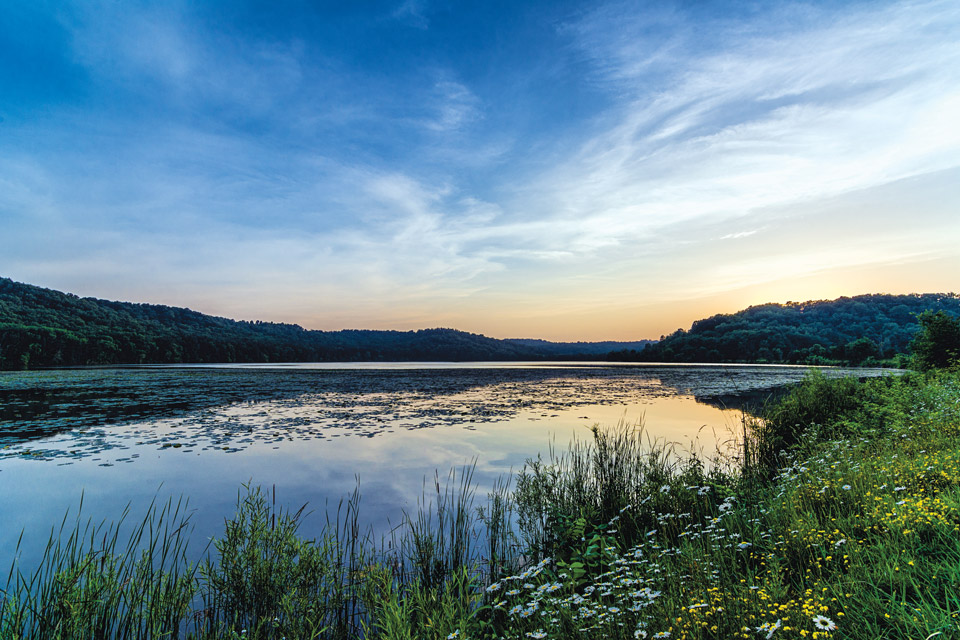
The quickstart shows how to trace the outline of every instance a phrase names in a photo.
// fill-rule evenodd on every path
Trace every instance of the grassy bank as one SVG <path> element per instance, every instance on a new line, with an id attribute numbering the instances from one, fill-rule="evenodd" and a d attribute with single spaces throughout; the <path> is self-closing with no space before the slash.
<path id="1" fill-rule="evenodd" d="M 544 459 L 531 460 L 517 477 L 483 499 L 474 495 L 469 470 L 435 483 L 435 493 L 388 539 L 373 539 L 357 529 L 357 496 L 331 515 L 326 528 L 307 541 L 298 530 L 300 514 L 278 511 L 267 494 L 255 488 L 241 493 L 236 516 L 201 564 L 189 564 L 184 548 L 189 525 L 174 504 L 153 508 L 138 527 L 65 524 L 40 568 L 13 567 L 0 611 L 0 638 L 342 638 L 362 636 L 394 639 L 497 638 L 950 638 L 960 635 L 960 375 L 909 375 L 864 381 L 811 377 L 765 414 L 767 419 L 748 425 L 740 456 L 707 464 L 696 458 L 677 460 L 666 443 L 649 443 L 639 428 L 596 429 L 590 438 Z"/>

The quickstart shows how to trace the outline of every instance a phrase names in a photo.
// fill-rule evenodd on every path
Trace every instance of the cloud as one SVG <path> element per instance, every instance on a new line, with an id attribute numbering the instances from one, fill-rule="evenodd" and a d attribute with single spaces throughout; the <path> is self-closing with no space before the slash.
<path id="1" fill-rule="evenodd" d="M 760 230 L 754 229 L 753 230 L 730 233 L 724 235 L 719 238 L 720 240 L 735 239 L 744 238 L 749 237 L 756 234 Z"/>
<path id="2" fill-rule="evenodd" d="M 159 100 L 165 105 L 194 108 L 198 105 L 241 108 L 247 116 L 264 114 L 299 90 L 304 80 L 302 65 L 304 52 L 300 42 L 253 39 L 230 31 L 209 29 L 188 12 L 174 5 L 150 8 L 120 7 L 111 3 L 75 4 L 72 12 L 65 12 L 65 21 L 73 38 L 72 44 L 76 60 L 85 66 L 98 81 L 107 84 L 120 84 L 128 91 Z"/>
<path id="3" fill-rule="evenodd" d="M 432 131 L 443 132 L 459 129 L 463 126 L 480 117 L 479 100 L 466 86 L 458 82 L 446 80 L 436 83 L 434 89 L 436 94 L 437 112 L 435 117 L 424 122 L 424 126 Z"/>
<path id="4" fill-rule="evenodd" d="M 717 24 L 725 32 L 712 38 L 723 47 L 695 46 L 685 16 L 672 11 L 653 18 L 660 33 L 673 34 L 643 45 L 646 10 L 638 17 L 605 7 L 571 28 L 603 80 L 611 83 L 623 100 L 600 118 L 592 134 L 571 158 L 538 178 L 529 189 L 525 203 L 546 197 L 555 218 L 593 220 L 597 228 L 616 229 L 623 243 L 646 236 L 669 224 L 736 217 L 755 209 L 881 185 L 905 177 L 947 169 L 960 163 L 960 128 L 947 114 L 955 111 L 960 90 L 960 41 L 941 35 L 960 29 L 960 11 L 951 3 L 926 3 L 860 11 L 838 17 L 816 14 L 798 29 L 773 38 L 755 33 L 740 34 L 735 24 Z"/>
<path id="5" fill-rule="evenodd" d="M 391 14 L 393 18 L 413 27 L 426 30 L 429 26 L 429 21 L 425 15 L 426 2 L 423 0 L 404 0 Z"/>

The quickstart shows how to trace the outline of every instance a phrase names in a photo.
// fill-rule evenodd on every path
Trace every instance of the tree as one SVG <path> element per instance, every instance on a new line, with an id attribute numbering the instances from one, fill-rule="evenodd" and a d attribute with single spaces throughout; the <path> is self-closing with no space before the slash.
<path id="1" fill-rule="evenodd" d="M 912 341 L 911 346 L 915 367 L 921 370 L 925 370 L 946 368 L 960 364 L 960 320 L 942 311 L 925 311 L 918 316 L 920 329 Z"/>
<path id="2" fill-rule="evenodd" d="M 861 365 L 869 358 L 875 358 L 880 355 L 879 349 L 876 343 L 868 337 L 861 337 L 853 341 L 847 343 L 844 348 L 845 355 L 850 364 L 855 365 Z"/>

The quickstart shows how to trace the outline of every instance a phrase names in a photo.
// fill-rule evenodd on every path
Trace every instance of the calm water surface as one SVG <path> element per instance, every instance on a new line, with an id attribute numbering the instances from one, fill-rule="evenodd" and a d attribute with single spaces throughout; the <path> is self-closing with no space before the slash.
<path id="1" fill-rule="evenodd" d="M 152 498 L 189 497 L 198 548 L 222 530 L 223 520 L 233 514 L 239 487 L 247 482 L 276 488 L 277 503 L 296 508 L 307 502 L 314 513 L 305 522 L 305 533 L 324 522 L 324 513 L 360 485 L 363 522 L 382 532 L 400 521 L 404 509 L 415 509 L 426 479 L 464 465 L 476 464 L 475 479 L 481 491 L 553 444 L 561 451 L 573 437 L 588 437 L 591 425 L 644 424 L 648 437 L 677 443 L 679 451 L 695 450 L 709 456 L 736 437 L 742 413 L 736 407 L 746 398 L 761 398 L 804 376 L 807 368 L 762 366 L 612 365 L 605 363 L 361 363 L 353 364 L 234 365 L 65 370 L 0 374 L 0 567 L 8 567 L 22 530 L 21 559 L 28 566 L 68 508 L 75 511 L 83 495 L 84 513 L 95 520 L 115 519 L 129 502 L 137 518 Z M 882 371 L 828 369 L 828 375 L 880 375 Z"/>

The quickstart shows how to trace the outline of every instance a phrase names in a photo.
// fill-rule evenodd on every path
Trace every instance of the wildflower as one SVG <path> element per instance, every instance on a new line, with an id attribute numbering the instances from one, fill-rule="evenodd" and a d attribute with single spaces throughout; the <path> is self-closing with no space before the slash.
<path id="1" fill-rule="evenodd" d="M 752 544 L 748 542 L 742 542 L 737 545 L 739 550 L 744 550 L 752 546 Z"/>
<path id="2" fill-rule="evenodd" d="M 645 630 L 641 629 L 636 629 L 634 632 L 634 638 L 637 640 L 647 639 L 647 633 Z"/>
<path id="3" fill-rule="evenodd" d="M 528 632 L 524 635 L 535 640 L 541 640 L 548 635 L 541 629 L 537 629 L 539 630 L 532 632 Z"/>
<path id="4" fill-rule="evenodd" d="M 460 633 L 459 629 L 447 635 L 447 640 L 456 640 L 460 637 Z"/>
<path id="5" fill-rule="evenodd" d="M 766 623 L 756 628 L 756 632 L 761 633 L 766 632 L 765 640 L 770 640 L 777 629 L 781 628 L 782 624 L 782 620 L 778 619 L 775 623 Z"/>
<path id="6" fill-rule="evenodd" d="M 505 593 L 505 595 L 510 596 L 514 596 L 520 594 L 520 590 L 518 589 L 511 589 Z"/>
<path id="7" fill-rule="evenodd" d="M 490 585 L 486 588 L 486 592 L 488 593 L 492 593 L 497 591 L 501 588 L 501 584 L 499 582 L 495 582 Z"/>
<path id="8" fill-rule="evenodd" d="M 847 484 L 846 484 L 842 486 L 842 489 L 847 491 L 851 490 L 851 485 Z"/>
<path id="9" fill-rule="evenodd" d="M 516 615 L 522 612 L 523 610 L 523 606 L 521 605 L 516 605 L 510 609 L 508 613 L 511 617 Z"/>
<path id="10" fill-rule="evenodd" d="M 664 485 L 660 487 L 659 492 L 662 494 L 667 494 L 669 493 L 671 489 L 670 485 Z"/>
<path id="11" fill-rule="evenodd" d="M 671 633 L 667 631 L 661 631 L 654 635 L 653 638 L 669 638 L 671 637 Z"/>
<path id="12" fill-rule="evenodd" d="M 823 631 L 832 631 L 836 629 L 837 625 L 829 618 L 822 615 L 818 615 L 813 618 L 813 623 L 816 628 Z"/>

